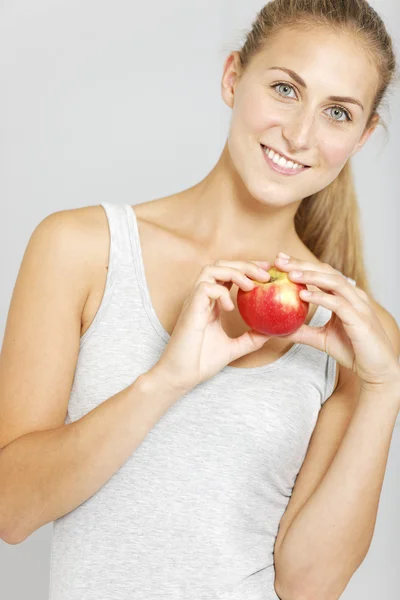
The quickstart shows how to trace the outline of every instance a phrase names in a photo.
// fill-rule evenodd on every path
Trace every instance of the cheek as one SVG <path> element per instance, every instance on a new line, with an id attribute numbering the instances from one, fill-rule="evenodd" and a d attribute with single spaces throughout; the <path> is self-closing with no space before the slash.
<path id="1" fill-rule="evenodd" d="M 333 143 L 332 139 L 328 139 L 319 145 L 323 156 L 324 161 L 327 166 L 334 168 L 340 167 L 347 161 L 353 150 L 353 144 L 348 142 L 344 143 L 342 139 L 340 144 L 339 142 Z"/>
<path id="2" fill-rule="evenodd" d="M 233 113 L 232 118 L 238 122 L 242 128 L 247 130 L 250 134 L 261 133 L 270 127 L 279 123 L 278 115 L 274 115 L 273 111 L 269 105 L 268 101 L 261 97 L 261 94 L 250 94 L 240 99 L 242 100 L 234 107 L 234 112 L 236 109 L 236 114 Z"/>

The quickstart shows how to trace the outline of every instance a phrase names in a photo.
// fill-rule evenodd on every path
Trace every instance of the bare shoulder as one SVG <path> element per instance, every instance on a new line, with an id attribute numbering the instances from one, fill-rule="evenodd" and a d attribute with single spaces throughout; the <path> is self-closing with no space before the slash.
<path id="1" fill-rule="evenodd" d="M 42 222 L 69 225 L 75 228 L 77 232 L 83 228 L 93 227 L 96 223 L 98 224 L 103 220 L 102 215 L 104 215 L 104 210 L 102 206 L 98 205 L 89 205 L 81 207 L 66 209 L 53 212 L 44 218 Z"/>
<path id="2" fill-rule="evenodd" d="M 107 220 L 104 209 L 99 205 L 94 205 L 62 210 L 54 212 L 45 217 L 39 224 L 36 229 L 52 231 L 61 240 L 70 236 L 72 239 L 65 239 L 65 241 L 76 241 L 79 245 L 79 251 L 83 250 L 90 253 L 93 243 L 97 240 L 101 240 L 107 228 Z"/>
<path id="3" fill-rule="evenodd" d="M 33 244 L 51 244 L 52 252 L 58 253 L 57 259 L 62 259 L 62 263 L 65 267 L 66 262 L 77 271 L 76 275 L 80 277 L 83 287 L 89 286 L 93 262 L 99 261 L 99 252 L 104 244 L 104 234 L 107 229 L 107 223 L 103 208 L 99 206 L 87 206 L 78 208 L 61 210 L 49 214 L 36 226 L 27 247 Z"/>
<path id="4" fill-rule="evenodd" d="M 82 271 L 83 280 L 88 294 L 96 278 L 98 270 L 104 270 L 108 267 L 109 245 L 109 231 L 107 217 L 103 207 L 99 205 L 90 205 L 82 207 L 55 212 L 50 214 L 44 221 L 57 232 L 58 236 L 64 237 L 72 253 L 79 255 L 79 261 L 75 261 L 75 265 L 79 264 Z"/>
<path id="5" fill-rule="evenodd" d="M 82 207 L 64 210 L 50 214 L 47 219 L 52 219 L 56 222 L 64 223 L 75 231 L 76 235 L 80 237 L 82 242 L 86 244 L 86 249 L 90 252 L 93 242 L 98 241 L 102 241 L 104 237 L 104 233 L 108 230 L 107 218 L 104 209 L 101 205 L 89 205 Z"/>

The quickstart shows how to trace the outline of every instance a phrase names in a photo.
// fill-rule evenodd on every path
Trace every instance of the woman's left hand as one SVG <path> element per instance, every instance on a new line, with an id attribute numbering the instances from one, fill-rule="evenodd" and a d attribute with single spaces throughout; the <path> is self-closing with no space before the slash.
<path id="1" fill-rule="evenodd" d="M 319 290 L 310 290 L 312 294 L 308 297 L 299 292 L 302 299 L 324 307 L 332 311 L 332 318 L 323 327 L 313 327 L 303 324 L 297 331 L 284 337 L 296 343 L 306 344 L 327 353 L 346 368 L 357 373 L 363 382 L 369 387 L 400 383 L 400 365 L 392 345 L 371 303 L 369 296 L 361 289 L 351 283 L 342 273 L 326 263 L 319 265 L 291 257 L 285 264 L 279 256 L 275 260 L 276 267 L 280 270 L 288 273 L 288 278 L 292 281 L 316 286 Z M 296 270 L 303 273 L 298 278 L 292 273 Z"/>

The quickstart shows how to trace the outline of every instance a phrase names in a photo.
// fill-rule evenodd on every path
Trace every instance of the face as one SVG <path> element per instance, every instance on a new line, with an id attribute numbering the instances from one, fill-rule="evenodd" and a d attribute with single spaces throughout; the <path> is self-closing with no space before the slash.
<path id="1" fill-rule="evenodd" d="M 361 148 L 377 125 L 377 116 L 369 130 L 365 129 L 378 81 L 377 69 L 369 62 L 363 49 L 348 35 L 322 31 L 314 33 L 285 30 L 271 41 L 267 49 L 256 56 L 240 79 L 238 53 L 232 53 L 226 61 L 222 83 L 222 93 L 225 103 L 233 109 L 228 140 L 229 152 L 232 162 L 252 196 L 262 201 L 279 205 L 298 201 L 326 187 L 336 178 L 350 157 Z M 274 149 L 297 162 L 310 167 L 304 170 L 296 171 L 297 175 L 286 175 L 273 170 L 261 145 Z M 270 67 L 288 68 L 302 78 L 306 87 L 286 72 Z M 330 101 L 329 96 L 347 97 L 347 101 Z M 349 97 L 360 102 L 365 109 L 349 101 Z"/>

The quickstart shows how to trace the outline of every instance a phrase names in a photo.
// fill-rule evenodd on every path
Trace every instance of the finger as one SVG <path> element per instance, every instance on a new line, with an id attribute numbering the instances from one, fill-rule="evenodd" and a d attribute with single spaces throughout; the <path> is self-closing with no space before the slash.
<path id="1" fill-rule="evenodd" d="M 323 292 L 323 291 L 306 290 L 311 293 L 308 295 L 303 294 L 305 290 L 301 290 L 299 294 L 302 299 L 324 307 L 335 313 L 341 320 L 345 324 L 349 326 L 362 325 L 365 321 L 365 317 L 351 302 L 347 301 L 344 297 Z"/>
<path id="2" fill-rule="evenodd" d="M 301 272 L 301 275 L 296 275 L 296 271 L 289 271 L 288 276 L 290 280 L 298 283 L 311 284 L 326 292 L 330 292 L 337 296 L 341 296 L 351 304 L 355 309 L 364 313 L 370 308 L 357 292 L 352 284 L 343 276 L 335 273 L 330 273 L 312 270 L 306 270 Z"/>
<path id="3" fill-rule="evenodd" d="M 235 306 L 228 289 L 222 285 L 215 283 L 208 283 L 206 290 L 210 299 L 220 300 L 221 305 L 225 310 L 229 311 L 234 310 Z"/>
<path id="4" fill-rule="evenodd" d="M 230 267 L 225 267 L 213 265 L 206 265 L 202 270 L 196 284 L 197 285 L 202 281 L 216 282 L 221 283 L 228 283 L 232 282 L 245 291 L 251 291 L 255 286 L 255 282 L 243 272 L 238 269 Z M 260 271 L 257 276 L 259 280 L 267 281 L 271 277 L 266 273 L 263 275 Z"/>
<path id="5" fill-rule="evenodd" d="M 267 270 L 272 266 L 269 262 L 259 261 L 235 261 L 217 260 L 212 266 L 233 268 L 252 278 L 256 280 L 266 281 L 270 280 L 270 276 Z"/>
<path id="6" fill-rule="evenodd" d="M 229 270 L 225 270 L 217 271 L 211 267 L 204 269 L 196 283 L 196 287 L 203 281 L 220 285 L 229 291 L 234 283 L 240 288 L 246 291 L 250 291 L 255 287 L 255 283 L 252 280 L 236 270 L 233 272 Z"/>
<path id="7" fill-rule="evenodd" d="M 274 263 L 279 269 L 283 271 L 298 270 L 312 270 L 320 272 L 324 272 L 333 273 L 337 274 L 346 279 L 342 273 L 327 263 L 321 263 L 302 260 L 295 257 L 291 257 L 288 259 L 284 259 L 280 257 L 276 257 Z"/>
<path id="8" fill-rule="evenodd" d="M 340 271 L 336 269 L 328 263 L 307 260 L 303 260 L 295 257 L 290 257 L 289 259 L 285 259 L 281 257 L 276 257 L 274 263 L 279 269 L 283 271 L 298 270 L 311 270 L 319 272 L 323 272 L 340 275 L 342 278 L 347 279 Z"/>
<path id="9" fill-rule="evenodd" d="M 212 310 L 218 300 L 222 309 L 228 311 L 235 309 L 235 305 L 228 290 L 222 285 L 207 281 L 201 281 L 194 289 L 192 298 L 187 300 L 187 305 L 192 313 L 192 309 L 195 315 L 203 313 L 210 313 L 210 305 Z"/>
<path id="10" fill-rule="evenodd" d="M 276 264 L 281 271 L 289 272 L 293 270 L 301 270 L 299 271 L 310 270 L 320 272 L 332 273 L 338 275 L 352 287 L 361 300 L 365 302 L 370 307 L 370 299 L 367 293 L 362 289 L 358 287 L 338 270 L 327 263 L 322 263 L 320 264 L 308 261 L 301 260 L 291 256 L 288 260 L 278 257 L 274 260 Z"/>

